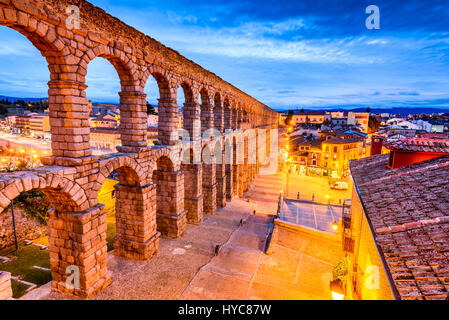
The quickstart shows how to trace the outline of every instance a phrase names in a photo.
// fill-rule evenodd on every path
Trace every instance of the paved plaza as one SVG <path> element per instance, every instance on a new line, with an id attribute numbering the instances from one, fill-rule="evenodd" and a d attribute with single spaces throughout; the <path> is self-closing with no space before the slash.
<path id="1" fill-rule="evenodd" d="M 291 174 L 287 177 L 285 173 L 283 173 L 284 190 L 286 190 L 286 197 L 293 199 L 297 199 L 299 193 L 300 200 L 305 200 L 318 202 L 322 203 L 341 204 L 346 199 L 351 198 L 352 194 L 352 183 L 351 179 L 343 180 L 348 183 L 348 190 L 335 190 L 330 188 L 329 179 L 321 177 L 307 176 L 294 173 Z"/>
<path id="2" fill-rule="evenodd" d="M 283 211 L 282 209 L 280 218 L 285 221 L 317 230 L 335 233 L 331 227 L 332 222 L 334 221 L 338 222 L 342 215 L 342 207 L 338 206 L 290 200 L 286 200 L 283 205 Z"/>
<path id="3" fill-rule="evenodd" d="M 114 256 L 112 252 L 108 254 L 108 269 L 113 272 L 112 284 L 92 299 L 260 299 L 330 299 L 329 285 L 332 275 L 332 269 L 341 257 L 341 243 L 330 238 L 321 236 L 321 232 L 281 229 L 271 256 L 264 253 L 269 226 L 273 219 L 270 215 L 276 213 L 278 194 L 277 187 L 282 184 L 282 175 L 258 176 L 253 185 L 244 197 L 252 196 L 250 201 L 238 199 L 228 203 L 226 208 L 218 209 L 215 216 L 206 216 L 203 225 L 188 225 L 185 236 L 180 239 L 161 238 L 158 254 L 147 261 L 136 261 Z M 27 294 L 21 299 L 73 299 L 73 297 L 50 292 L 50 285 L 45 285 Z M 318 215 L 317 220 L 323 229 L 328 221 Z M 305 208 L 301 213 L 311 221 L 310 211 L 313 207 L 306 214 Z M 221 245 L 219 254 L 215 256 L 214 252 L 216 244 Z M 325 209 L 317 209 L 324 215 L 331 213 Z M 327 206 L 313 205 L 317 208 L 327 208 Z M 256 216 L 252 213 L 256 209 Z"/>

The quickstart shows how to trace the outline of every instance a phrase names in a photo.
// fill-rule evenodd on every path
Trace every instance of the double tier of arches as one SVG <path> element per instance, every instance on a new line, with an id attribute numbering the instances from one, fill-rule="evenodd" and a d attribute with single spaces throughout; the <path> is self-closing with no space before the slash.
<path id="1" fill-rule="evenodd" d="M 147 259 L 157 252 L 160 235 L 176 238 L 184 235 L 187 223 L 197 224 L 202 222 L 204 214 L 216 214 L 216 207 L 225 207 L 226 201 L 242 195 L 257 171 L 257 163 L 250 171 L 247 162 L 237 163 L 235 156 L 240 142 L 245 150 L 244 159 L 248 158 L 247 140 L 240 141 L 229 131 L 254 127 L 276 127 L 277 113 L 237 90 L 222 89 L 219 83 L 209 83 L 195 75 L 191 76 L 153 59 L 113 39 L 106 41 L 93 32 L 85 30 L 78 31 L 67 29 L 63 18 L 25 1 L 0 2 L 0 24 L 20 32 L 38 49 L 48 65 L 49 75 L 48 88 L 49 112 L 52 141 L 52 155 L 42 159 L 45 167 L 31 176 L 26 172 L 18 183 L 17 175 L 1 176 L 0 207 L 4 209 L 15 196 L 16 190 L 24 190 L 30 187 L 39 188 L 48 194 L 53 206 L 49 221 L 50 262 L 53 280 L 52 289 L 88 297 L 105 287 L 111 282 L 111 276 L 107 269 L 106 218 L 97 197 L 102 184 L 115 171 L 119 181 L 115 186 L 116 204 L 116 226 L 115 253 L 128 258 Z M 86 79 L 90 63 L 97 58 L 106 59 L 116 70 L 120 83 L 120 145 L 117 153 L 101 157 L 92 155 L 89 122 L 90 107 L 86 94 Z M 154 79 L 158 92 L 150 92 L 157 97 L 158 116 L 157 141 L 156 146 L 148 146 L 147 103 L 146 87 L 150 79 Z M 80 273 L 80 287 L 69 287 L 66 282 L 67 266 L 76 265 Z M 231 163 L 226 162 L 225 144 L 232 145 L 229 149 L 234 151 Z M 191 162 L 183 163 L 179 145 Z M 183 91 L 184 101 L 178 101 L 178 89 Z M 200 153 L 199 162 L 193 155 L 199 147 Z M 55 168 L 64 168 L 60 173 L 54 174 Z M 201 161 L 202 155 L 207 155 L 207 163 Z M 184 133 L 180 135 L 180 116 Z M 178 103 L 183 103 L 181 114 Z"/>

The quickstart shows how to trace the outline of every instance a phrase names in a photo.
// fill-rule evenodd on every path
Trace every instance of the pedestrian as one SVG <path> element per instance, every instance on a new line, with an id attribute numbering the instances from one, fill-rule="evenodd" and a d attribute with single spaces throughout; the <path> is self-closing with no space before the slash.
<path id="1" fill-rule="evenodd" d="M 297 196 L 297 200 L 301 199 L 300 198 L 300 193 L 298 191 Z"/>
<path id="2" fill-rule="evenodd" d="M 312 202 L 314 202 L 314 199 L 315 197 L 313 192 L 312 197 Z"/>

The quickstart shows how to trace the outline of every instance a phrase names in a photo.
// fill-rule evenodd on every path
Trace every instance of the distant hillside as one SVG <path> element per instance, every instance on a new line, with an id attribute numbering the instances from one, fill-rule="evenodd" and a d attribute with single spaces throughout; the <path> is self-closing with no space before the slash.
<path id="1" fill-rule="evenodd" d="M 27 103 L 32 102 L 40 102 L 41 100 L 45 100 L 49 99 L 47 97 L 43 98 L 22 98 L 12 97 L 0 95 L 0 100 L 5 99 L 6 101 L 6 99 L 11 102 L 16 102 L 18 100 L 23 100 Z"/>
<path id="2" fill-rule="evenodd" d="M 443 108 L 421 107 L 413 108 L 397 107 L 392 108 L 370 108 L 370 113 L 380 113 L 403 114 L 407 114 L 428 113 L 426 114 L 435 113 L 449 113 L 449 108 Z M 324 108 L 302 109 L 306 112 L 313 111 L 342 111 L 349 112 L 347 111 L 360 112 L 366 112 L 366 107 L 354 108 L 336 108 L 334 107 L 330 108 L 326 108 L 322 107 Z M 299 113 L 302 108 L 294 108 L 294 113 Z M 288 110 L 276 110 L 279 112 L 283 112 L 287 113 Z"/>

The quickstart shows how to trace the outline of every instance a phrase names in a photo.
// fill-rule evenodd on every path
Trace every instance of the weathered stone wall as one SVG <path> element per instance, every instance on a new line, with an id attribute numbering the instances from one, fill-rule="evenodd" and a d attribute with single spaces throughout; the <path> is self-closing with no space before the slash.
<path id="1" fill-rule="evenodd" d="M 14 213 L 17 237 L 19 242 L 26 240 L 33 240 L 38 238 L 42 236 L 46 236 L 48 232 L 47 226 L 40 223 L 40 222 L 26 214 L 24 210 L 17 206 L 14 206 Z M 15 242 L 14 237 L 13 221 L 12 220 L 11 208 L 10 208 L 0 213 L 0 250 L 4 248 L 12 246 Z"/>

